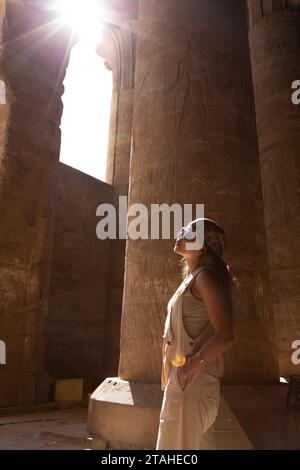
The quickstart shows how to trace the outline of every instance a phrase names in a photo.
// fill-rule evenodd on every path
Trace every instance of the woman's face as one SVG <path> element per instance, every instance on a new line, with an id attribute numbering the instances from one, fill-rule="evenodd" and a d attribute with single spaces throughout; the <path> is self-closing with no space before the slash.
<path id="1" fill-rule="evenodd" d="M 188 245 L 195 241 L 196 235 L 196 233 L 192 231 L 193 228 L 189 223 L 188 226 L 184 227 L 181 228 L 177 235 L 174 248 L 174 251 L 179 254 L 183 256 L 188 256 L 189 258 L 193 257 L 197 258 L 199 255 L 199 250 L 192 249 L 188 248 Z"/>

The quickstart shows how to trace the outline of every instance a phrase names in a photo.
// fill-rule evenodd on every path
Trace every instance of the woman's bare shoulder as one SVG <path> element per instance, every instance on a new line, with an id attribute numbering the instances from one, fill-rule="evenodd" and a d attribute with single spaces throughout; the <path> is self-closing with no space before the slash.
<path id="1" fill-rule="evenodd" d="M 218 275 L 214 269 L 209 267 L 205 267 L 199 271 L 195 277 L 194 281 L 193 286 L 194 287 L 196 292 L 201 295 L 202 291 L 215 291 L 220 289 L 220 287 Z"/>

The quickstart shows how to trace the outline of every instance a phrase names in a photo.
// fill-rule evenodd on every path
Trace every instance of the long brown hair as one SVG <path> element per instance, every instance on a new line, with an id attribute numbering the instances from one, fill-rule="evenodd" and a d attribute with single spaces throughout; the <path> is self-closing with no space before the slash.
<path id="1" fill-rule="evenodd" d="M 232 298 L 232 287 L 237 284 L 237 279 L 232 276 L 230 269 L 227 263 L 223 260 L 222 256 L 218 256 L 208 245 L 204 240 L 203 248 L 200 250 L 199 261 L 198 266 L 208 267 L 215 273 L 223 291 L 226 304 L 230 314 L 232 322 L 234 321 L 234 310 Z M 181 271 L 182 277 L 185 278 L 189 273 L 189 268 L 186 262 L 185 257 L 182 257 L 180 261 Z"/>

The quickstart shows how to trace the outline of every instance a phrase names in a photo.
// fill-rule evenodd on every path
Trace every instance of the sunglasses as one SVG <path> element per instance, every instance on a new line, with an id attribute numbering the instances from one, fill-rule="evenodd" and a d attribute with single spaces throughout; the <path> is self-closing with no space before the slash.
<path id="1" fill-rule="evenodd" d="M 179 231 L 177 235 L 177 239 L 187 240 L 191 240 L 195 238 L 196 234 L 195 232 L 188 228 L 183 226 Z"/>

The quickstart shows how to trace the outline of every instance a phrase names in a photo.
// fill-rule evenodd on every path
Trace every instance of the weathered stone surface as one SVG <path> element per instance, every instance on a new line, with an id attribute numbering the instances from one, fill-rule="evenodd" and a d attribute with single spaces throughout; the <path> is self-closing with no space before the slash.
<path id="1" fill-rule="evenodd" d="M 291 364 L 292 342 L 300 338 L 300 320 L 299 316 L 300 300 L 299 284 L 300 280 L 300 222 L 299 218 L 300 210 L 300 108 L 292 102 L 292 83 L 300 77 L 300 11 L 280 11 L 261 18 L 258 22 L 254 22 L 249 34 L 257 118 L 257 130 L 258 134 L 264 202 L 265 222 L 268 245 L 268 255 L 272 285 L 273 303 L 280 371 L 281 375 L 286 376 L 299 373 L 299 365 Z"/>
<path id="2" fill-rule="evenodd" d="M 87 410 L 77 405 L 75 409 L 60 409 L 48 406 L 43 408 L 37 407 L 31 410 L 24 410 L 18 414 L 19 410 L 11 409 L 4 414 L 0 413 L 1 438 L 0 445 L 0 450 L 82 450 L 86 448 L 85 439 Z"/>
<path id="3" fill-rule="evenodd" d="M 300 450 L 300 413 L 292 410 L 287 410 L 286 403 L 288 388 L 288 384 L 279 384 L 276 385 L 236 386 L 222 386 L 222 393 L 226 401 L 246 433 L 252 443 L 255 450 Z"/>
<path id="4" fill-rule="evenodd" d="M 124 240 L 101 242 L 95 237 L 96 207 L 102 202 L 112 202 L 117 208 L 119 195 L 126 196 L 130 187 L 129 203 L 205 203 L 206 216 L 216 219 L 224 226 L 230 245 L 225 257 L 239 281 L 239 290 L 234 291 L 236 323 L 234 347 L 226 353 L 224 383 L 245 385 L 223 386 L 224 396 L 256 448 L 297 448 L 298 418 L 285 410 L 283 403 L 286 389 L 259 385 L 278 382 L 278 357 L 282 376 L 298 372 L 298 366 L 292 366 L 290 359 L 292 340 L 299 339 L 300 327 L 298 316 L 300 267 L 299 250 L 299 108 L 291 103 L 291 83 L 300 78 L 299 61 L 299 0 L 248 0 L 252 80 L 246 17 L 246 2 L 219 0 L 101 0 L 108 22 L 103 41 L 97 50 L 113 73 L 113 94 L 106 185 L 58 163 L 62 106 L 63 81 L 72 40 L 66 28 L 58 28 L 57 13 L 44 9 L 48 0 L 0 0 L 0 78 L 5 84 L 6 102 L 0 102 L 0 340 L 7 342 L 7 365 L 0 368 L 0 406 L 30 405 L 48 400 L 54 378 L 85 377 L 85 391 L 89 391 L 106 377 L 120 376 L 115 380 L 131 384 L 125 395 L 135 398 L 123 414 L 130 424 L 136 416 L 140 429 L 131 430 L 130 446 L 142 448 L 154 442 L 160 404 L 161 338 L 168 300 L 179 282 L 178 258 L 173 252 L 173 241 L 164 240 L 128 241 L 126 249 Z M 119 422 L 124 402 L 113 394 L 109 406 L 101 395 L 95 406 L 102 412 L 101 419 L 91 410 L 89 422 L 96 443 L 104 424 L 119 426 L 117 439 L 113 426 L 106 429 L 117 447 L 128 445 L 128 422 Z M 41 433 L 42 439 L 66 439 L 57 432 L 48 430 Z M 253 418 L 253 409 L 259 410 L 260 422 Z M 221 421 L 230 432 L 232 422 Z M 111 412 L 117 419 L 110 421 Z"/>
<path id="5" fill-rule="evenodd" d="M 111 111 L 106 181 L 113 185 L 113 204 L 119 214 L 119 196 L 128 196 L 133 111 L 134 72 L 136 39 L 131 29 L 131 24 L 122 18 L 122 12 L 133 20 L 136 10 L 133 6 L 138 2 L 131 1 L 131 8 L 127 9 L 129 2 L 108 2 L 113 6 L 119 5 L 121 10 L 116 9 L 116 21 L 121 23 L 119 27 L 115 26 L 106 28 L 103 34 L 103 40 L 98 49 L 99 55 L 103 56 L 110 65 L 113 76 L 113 89 Z M 122 239 L 111 240 L 110 247 L 110 258 L 107 283 L 107 308 L 105 326 L 104 364 L 105 376 L 111 376 L 117 374 L 120 354 L 120 330 L 122 307 L 125 253 L 126 240 Z"/>
<path id="6" fill-rule="evenodd" d="M 110 185 L 102 184 L 61 165 L 56 173 L 60 147 L 60 122 L 62 111 L 63 82 L 70 50 L 74 40 L 55 12 L 45 8 L 48 2 L 28 0 L 1 2 L 1 36 L 4 32 L 0 77 L 5 80 L 7 92 L 7 104 L 0 107 L 1 181 L 1 337 L 8 346 L 8 363 L 1 371 L 1 391 L 0 406 L 32 404 L 50 399 L 50 387 L 56 377 L 85 376 L 86 391 L 91 391 L 107 372 L 116 372 L 119 358 L 119 344 L 124 265 L 125 242 L 117 240 L 112 244 L 110 272 L 106 272 L 108 256 L 107 243 L 96 239 L 96 207 L 102 202 L 117 202 L 118 194 L 127 195 L 128 191 L 133 97 L 134 39 L 132 32 L 113 26 L 116 41 L 113 45 L 113 54 L 120 59 L 115 62 L 105 50 L 106 59 L 113 64 L 114 88 L 114 100 L 112 116 L 115 120 L 110 139 L 108 171 Z M 118 2 L 117 20 L 129 21 L 136 16 L 136 5 L 131 1 L 130 14 L 124 2 Z M 111 17 L 117 2 L 107 2 L 107 7 Z M 54 229 L 55 210 L 57 223 Z"/>
<path id="7" fill-rule="evenodd" d="M 225 383 L 267 383 L 279 381 L 275 348 L 275 338 L 268 276 L 259 163 L 245 10 L 242 2 L 235 2 L 230 9 L 227 2 L 206 1 L 202 2 L 177 0 L 163 2 L 142 0 L 139 4 L 139 20 L 137 26 L 137 47 L 133 135 L 130 180 L 130 205 L 136 202 L 143 203 L 150 209 L 150 203 L 205 203 L 205 216 L 218 220 L 224 227 L 231 245 L 226 255 L 240 283 L 240 288 L 236 295 L 236 341 L 232 350 L 225 354 Z M 173 240 L 141 240 L 135 241 L 128 239 L 126 251 L 126 264 L 121 337 L 121 349 L 119 376 L 126 380 L 143 381 L 155 383 L 159 381 L 161 368 L 161 338 L 166 311 L 166 304 L 179 281 L 178 257 L 173 252 Z"/>
<path id="8" fill-rule="evenodd" d="M 264 16 L 267 16 L 275 12 L 283 12 L 284 10 L 295 11 L 300 10 L 300 0 L 247 0 L 248 10 L 249 25 L 251 27 Z"/>
<path id="9" fill-rule="evenodd" d="M 103 203 L 111 203 L 113 187 L 59 162 L 55 190 L 55 224 L 53 242 L 53 251 L 49 297 L 49 307 L 45 330 L 45 368 L 52 380 L 83 377 L 85 394 L 91 392 L 104 375 L 103 368 L 105 353 L 104 347 L 107 279 L 110 251 L 110 240 L 99 240 L 96 236 L 96 226 L 100 219 L 96 215 L 97 207 Z"/>
<path id="10" fill-rule="evenodd" d="M 42 401 L 48 398 L 44 393 L 43 359 L 44 349 L 44 329 L 48 306 L 48 295 L 54 214 L 53 200 L 55 177 L 55 167 L 59 157 L 60 141 L 59 125 L 62 110 L 61 95 L 63 91 L 62 82 L 70 48 L 70 38 L 67 30 L 57 30 L 49 34 L 49 16 L 36 10 L 27 2 L 9 0 L 6 4 L 1 65 L 1 75 L 6 85 L 6 104 L 1 104 L 1 129 L 5 137 L 2 141 L 0 168 L 1 187 L 0 202 L 1 221 L 0 266 L 3 279 L 0 303 L 1 315 L 4 320 L 4 328 L 1 332 L 1 338 L 7 343 L 7 364 L 0 378 L 0 389 L 8 391 L 0 399 L 0 406 L 30 404 Z"/>
<path id="11" fill-rule="evenodd" d="M 128 382 L 116 377 L 110 377 L 105 380 L 91 396 L 89 406 L 88 432 L 90 437 L 92 448 L 101 449 L 145 449 L 154 450 L 156 443 L 162 392 L 159 386 L 154 384 Z M 252 449 L 251 443 L 222 396 L 218 415 L 214 429 L 217 450 L 248 450 Z"/>

